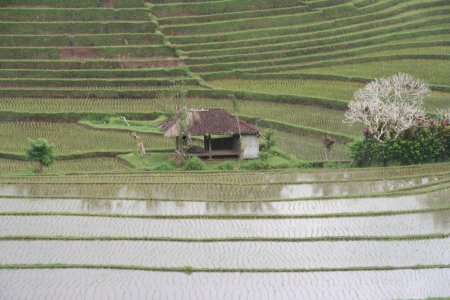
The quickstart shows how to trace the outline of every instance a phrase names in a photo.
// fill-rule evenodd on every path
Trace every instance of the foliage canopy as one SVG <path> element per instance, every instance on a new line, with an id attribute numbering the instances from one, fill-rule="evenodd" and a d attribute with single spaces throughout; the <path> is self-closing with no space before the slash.
<path id="1" fill-rule="evenodd" d="M 49 143 L 46 139 L 42 138 L 36 139 L 29 139 L 30 147 L 26 149 L 26 156 L 30 159 L 39 163 L 40 165 L 40 170 L 42 171 L 44 167 L 50 166 L 54 161 L 54 153 L 53 151 L 54 145 Z"/>

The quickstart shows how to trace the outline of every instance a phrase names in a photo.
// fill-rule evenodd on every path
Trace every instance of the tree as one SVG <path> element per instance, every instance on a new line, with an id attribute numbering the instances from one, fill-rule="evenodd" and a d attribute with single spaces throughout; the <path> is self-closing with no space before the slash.
<path id="1" fill-rule="evenodd" d="M 199 116 L 196 110 L 192 109 L 188 109 L 185 107 L 181 107 L 176 104 L 176 119 L 174 128 L 171 134 L 176 135 L 176 152 L 183 153 L 183 146 L 191 137 L 190 132 L 186 132 L 189 127 L 194 121 L 199 119 Z"/>
<path id="2" fill-rule="evenodd" d="M 273 135 L 273 131 L 269 129 L 265 129 L 263 132 L 264 141 L 263 142 L 261 145 L 261 150 L 265 151 L 270 152 L 272 148 L 276 145 L 276 141 Z"/>
<path id="3" fill-rule="evenodd" d="M 54 154 L 53 150 L 54 146 L 53 144 L 49 144 L 47 140 L 43 138 L 36 139 L 29 139 L 30 147 L 26 149 L 26 156 L 30 159 L 39 163 L 39 169 L 41 173 L 44 169 L 44 167 L 50 166 L 54 161 Z"/>
<path id="4" fill-rule="evenodd" d="M 325 157 L 328 162 L 330 155 L 332 147 L 336 141 L 335 139 L 330 136 L 327 135 L 327 136 L 322 137 L 322 141 L 324 145 L 325 149 Z"/>
<path id="5" fill-rule="evenodd" d="M 400 73 L 390 77 L 377 79 L 371 82 L 354 94 L 353 101 L 349 102 L 348 109 L 345 114 L 345 122 L 350 123 L 361 122 L 366 126 L 367 130 L 375 140 L 382 142 L 387 139 L 392 138 L 397 138 L 401 133 L 417 124 L 418 120 L 425 120 L 424 101 L 431 93 L 426 83 L 407 74 Z"/>

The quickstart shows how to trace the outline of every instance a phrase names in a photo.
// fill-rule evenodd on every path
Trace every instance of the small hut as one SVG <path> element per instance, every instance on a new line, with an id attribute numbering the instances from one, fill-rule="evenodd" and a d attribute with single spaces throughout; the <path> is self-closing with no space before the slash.
<path id="1" fill-rule="evenodd" d="M 203 147 L 195 146 L 191 143 L 186 143 L 190 146 L 184 152 L 189 156 L 205 157 L 211 159 L 214 157 L 242 157 L 244 159 L 251 159 L 258 158 L 259 154 L 259 129 L 252 125 L 240 119 L 223 109 L 191 109 L 187 111 L 185 126 L 180 125 L 183 120 L 169 120 L 165 122 L 160 126 L 164 133 L 164 137 L 174 138 L 189 141 L 193 137 L 203 136 Z M 184 128 L 182 132 L 180 134 L 180 128 Z"/>

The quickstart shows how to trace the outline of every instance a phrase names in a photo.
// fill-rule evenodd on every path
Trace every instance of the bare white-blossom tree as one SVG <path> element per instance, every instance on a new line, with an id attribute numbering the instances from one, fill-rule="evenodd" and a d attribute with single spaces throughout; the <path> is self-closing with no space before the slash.
<path id="1" fill-rule="evenodd" d="M 430 94 L 427 83 L 408 74 L 399 73 L 390 77 L 377 79 L 371 82 L 354 94 L 353 101 L 349 102 L 348 109 L 345 114 L 345 122 L 350 123 L 361 122 L 366 126 L 374 138 L 379 141 L 391 137 L 395 138 L 404 131 L 416 125 L 417 121 L 425 118 L 424 101 Z"/>

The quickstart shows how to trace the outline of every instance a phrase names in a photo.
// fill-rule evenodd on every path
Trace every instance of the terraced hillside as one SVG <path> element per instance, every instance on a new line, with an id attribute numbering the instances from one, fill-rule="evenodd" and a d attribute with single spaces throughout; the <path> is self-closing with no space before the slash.
<path id="1" fill-rule="evenodd" d="M 362 128 L 342 123 L 343 113 L 355 90 L 374 78 L 400 72 L 407 72 L 430 83 L 434 95 L 425 104 L 430 113 L 450 106 L 449 41 L 450 7 L 447 1 L 439 0 L 414 1 L 398 0 L 372 1 L 368 0 L 312 1 L 287 0 L 279 1 L 260 0 L 182 1 L 149 1 L 144 4 L 137 0 L 106 1 L 88 0 L 79 2 L 7 0 L 2 2 L 0 9 L 0 84 L 1 110 L 18 112 L 22 117 L 9 117 L 8 121 L 23 120 L 24 113 L 73 113 L 83 117 L 86 112 L 105 114 L 172 112 L 176 103 L 192 107 L 221 107 L 236 111 L 244 117 L 259 120 L 258 125 L 275 128 L 280 148 L 302 160 L 324 160 L 321 137 L 327 134 L 337 138 L 333 159 L 338 160 L 348 159 L 344 144 L 360 136 Z M 0 152 L 8 152 L 12 149 L 2 148 Z M 24 130 L 20 136 L 30 135 Z"/>
<path id="2" fill-rule="evenodd" d="M 428 114 L 450 107 L 450 2 L 446 0 L 2 0 L 0 4 L 0 254 L 0 298 L 35 298 L 46 299 L 101 298 L 212 299 L 248 298 L 309 299 L 414 299 L 450 297 L 450 163 L 444 163 L 405 167 L 302 170 L 298 167 L 333 166 L 348 162 L 348 143 L 360 138 L 363 128 L 342 123 L 344 112 L 354 92 L 376 77 L 405 72 L 429 82 L 433 96 L 425 103 Z M 158 125 L 173 115 L 176 105 L 198 108 L 224 108 L 261 127 L 274 129 L 276 166 L 286 170 L 248 171 L 224 171 L 212 166 L 207 172 L 156 172 L 162 159 L 166 161 L 174 147 L 172 140 L 164 139 Z M 40 176 L 33 173 L 34 164 L 23 156 L 29 139 L 42 137 L 54 144 L 57 161 Z M 132 132 L 137 132 L 145 146 L 149 165 L 135 165 L 132 159 L 137 152 Z M 322 137 L 328 135 L 336 139 L 329 161 L 325 161 Z"/>

